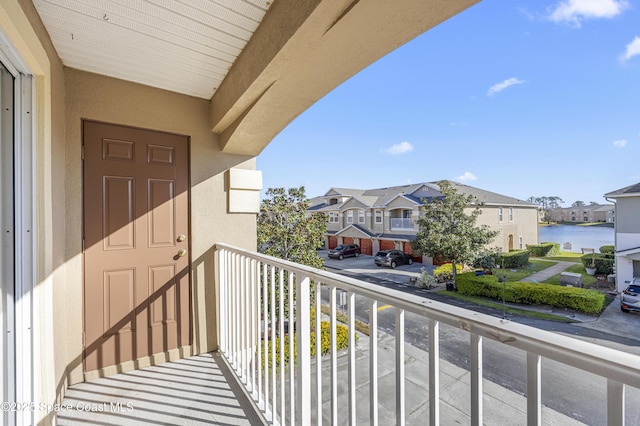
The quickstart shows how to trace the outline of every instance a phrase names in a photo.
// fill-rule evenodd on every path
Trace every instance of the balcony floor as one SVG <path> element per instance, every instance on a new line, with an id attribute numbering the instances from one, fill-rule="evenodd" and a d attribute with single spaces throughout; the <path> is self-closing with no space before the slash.
<path id="1" fill-rule="evenodd" d="M 217 353 L 208 353 L 184 359 L 74 385 L 69 388 L 63 401 L 63 405 L 73 407 L 68 411 L 58 411 L 58 425 L 171 425 L 249 425 L 262 423 L 249 402 L 239 388 L 224 362 Z M 84 411 L 78 408 L 101 410 L 105 411 Z M 116 408 L 116 404 L 122 404 L 120 409 Z M 126 407 L 129 402 L 131 408 Z"/>

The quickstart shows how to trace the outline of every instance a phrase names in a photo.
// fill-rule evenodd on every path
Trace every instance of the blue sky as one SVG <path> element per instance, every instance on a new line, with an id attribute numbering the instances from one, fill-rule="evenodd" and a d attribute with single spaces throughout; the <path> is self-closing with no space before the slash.
<path id="1" fill-rule="evenodd" d="M 616 0 L 484 0 L 384 57 L 329 93 L 284 129 L 256 159 L 265 188 L 305 186 L 308 197 L 322 195 L 332 187 L 365 189 L 447 179 L 522 199 L 532 196 L 560 196 L 567 206 L 576 200 L 605 203 L 605 193 L 640 181 L 640 2 Z"/>

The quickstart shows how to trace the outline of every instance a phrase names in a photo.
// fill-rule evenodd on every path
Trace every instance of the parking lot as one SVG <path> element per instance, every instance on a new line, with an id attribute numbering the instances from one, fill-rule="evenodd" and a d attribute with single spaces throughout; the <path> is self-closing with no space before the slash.
<path id="1" fill-rule="evenodd" d="M 408 284 L 411 278 L 417 278 L 420 274 L 423 267 L 431 273 L 435 267 L 433 266 L 415 262 L 411 265 L 398 265 L 395 270 L 387 267 L 378 267 L 374 262 L 374 256 L 362 255 L 358 257 L 351 257 L 341 260 L 328 258 L 328 250 L 319 250 L 318 253 L 325 262 L 325 266 L 329 269 L 338 270 L 342 270 L 349 273 L 365 275 L 378 279 L 400 283 Z"/>

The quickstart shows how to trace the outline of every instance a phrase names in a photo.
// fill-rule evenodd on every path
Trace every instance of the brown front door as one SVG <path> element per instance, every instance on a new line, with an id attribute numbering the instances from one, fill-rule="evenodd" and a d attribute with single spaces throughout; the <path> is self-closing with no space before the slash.
<path id="1" fill-rule="evenodd" d="M 191 340 L 189 290 L 188 137 L 89 121 L 83 121 L 84 167 L 84 369 L 89 371 L 189 345 Z"/>

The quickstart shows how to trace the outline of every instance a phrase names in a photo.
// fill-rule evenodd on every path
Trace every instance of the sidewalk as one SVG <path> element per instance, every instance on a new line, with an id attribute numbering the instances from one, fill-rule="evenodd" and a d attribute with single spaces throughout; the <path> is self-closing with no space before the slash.
<path id="1" fill-rule="evenodd" d="M 535 283 L 542 282 L 564 271 L 576 263 L 571 262 L 559 261 L 554 265 L 533 274 L 520 280 L 522 282 L 531 282 Z"/>
<path id="2" fill-rule="evenodd" d="M 429 353 L 405 343 L 405 405 L 407 425 L 423 425 L 428 423 L 429 415 Z M 440 358 L 440 425 L 470 424 L 470 372 Z M 487 425 L 527 425 L 526 408 L 527 404 L 526 397 L 511 391 L 484 378 L 483 383 L 483 423 Z M 395 424 L 395 402 L 396 398 L 395 381 L 395 337 L 379 331 L 378 342 L 378 358 L 379 402 L 378 406 L 379 424 Z M 357 395 L 356 408 L 358 424 L 368 424 L 370 418 L 369 405 L 369 337 L 359 333 L 356 352 L 356 369 Z M 542 410 L 542 425 L 582 425 L 582 423 L 543 405 Z M 338 390 L 348 389 L 348 358 L 346 354 L 338 358 Z M 338 407 L 338 419 L 348 419 L 348 404 L 346 398 L 341 398 Z M 323 404 L 323 416 L 326 420 L 330 419 L 330 404 Z M 326 362 L 323 366 L 323 377 L 330 378 L 330 363 Z M 323 399 L 325 400 L 329 388 L 323 386 Z"/>

